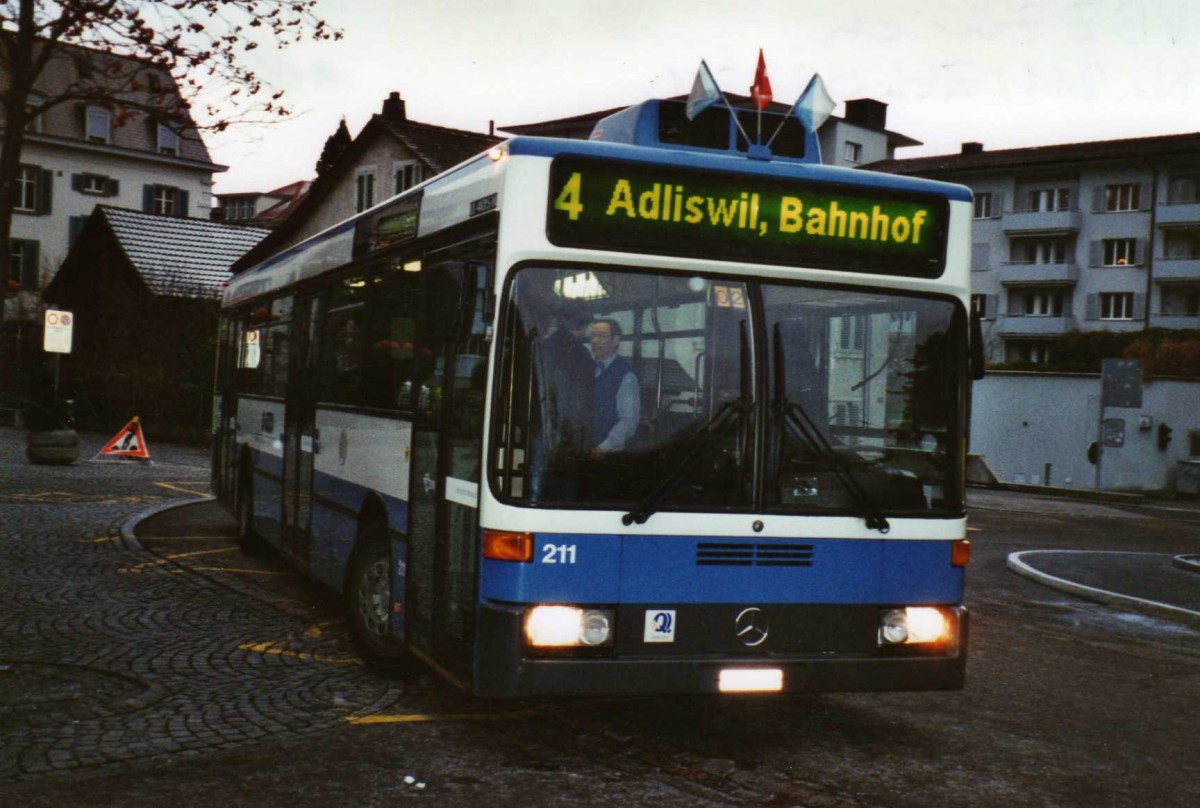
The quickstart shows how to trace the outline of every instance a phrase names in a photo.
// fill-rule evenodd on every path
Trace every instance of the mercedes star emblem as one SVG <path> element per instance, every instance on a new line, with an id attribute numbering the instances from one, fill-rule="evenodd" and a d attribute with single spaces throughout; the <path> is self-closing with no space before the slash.
<path id="1" fill-rule="evenodd" d="M 735 633 L 739 640 L 747 647 L 754 647 L 763 643 L 768 637 L 770 628 L 768 619 L 761 609 L 757 607 L 749 607 L 740 612 L 735 619 Z"/>

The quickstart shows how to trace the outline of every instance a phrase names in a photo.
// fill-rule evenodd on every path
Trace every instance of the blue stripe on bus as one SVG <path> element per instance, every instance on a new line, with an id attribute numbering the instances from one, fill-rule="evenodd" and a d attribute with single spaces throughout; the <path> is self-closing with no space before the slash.
<path id="1" fill-rule="evenodd" d="M 581 141 L 522 136 L 509 140 L 505 147 L 514 156 L 526 155 L 551 158 L 566 154 L 645 163 L 657 166 L 667 166 L 758 175 L 778 180 L 793 179 L 906 192 L 934 193 L 950 200 L 971 202 L 971 191 L 964 186 L 918 178 L 822 165 L 814 165 L 777 161 L 764 162 L 721 154 L 712 154 L 594 141 Z"/>
<path id="2" fill-rule="evenodd" d="M 543 602 L 615 604 L 620 603 L 958 603 L 962 600 L 964 571 L 950 565 L 950 541 L 795 539 L 752 540 L 700 537 L 537 534 L 532 563 L 482 560 L 479 595 L 484 599 L 514 603 Z"/>
<path id="3" fill-rule="evenodd" d="M 372 490 L 364 486 L 314 470 L 311 522 L 310 572 L 318 580 L 340 591 L 357 532 L 358 515 L 367 496 Z M 255 476 L 254 497 L 257 529 L 272 545 L 280 542 L 282 497 L 282 462 L 280 458 L 259 453 L 259 472 Z M 389 528 L 406 534 L 408 525 L 408 502 L 376 491 L 384 505 Z"/>
<path id="4" fill-rule="evenodd" d="M 315 496 L 327 501 L 333 507 L 342 509 L 352 514 L 358 514 L 363 504 L 364 499 L 372 490 L 360 484 L 349 481 L 327 473 L 314 471 L 313 492 Z M 408 504 L 406 500 L 377 491 L 380 496 L 386 509 L 389 525 L 392 529 L 407 533 L 408 525 Z"/>

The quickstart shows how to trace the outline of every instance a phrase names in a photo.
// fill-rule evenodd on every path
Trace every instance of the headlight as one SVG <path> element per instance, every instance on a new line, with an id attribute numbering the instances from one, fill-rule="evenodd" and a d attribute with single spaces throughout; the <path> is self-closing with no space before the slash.
<path id="1" fill-rule="evenodd" d="M 536 647 L 567 647 L 578 646 L 593 647 L 611 644 L 613 619 L 612 611 L 599 609 L 585 609 L 568 606 L 537 606 L 528 611 L 525 621 L 525 632 L 529 645 Z"/>
<path id="2" fill-rule="evenodd" d="M 953 623 L 942 609 L 931 607 L 909 607 L 889 610 L 882 612 L 879 631 L 879 644 L 883 646 L 942 643 L 954 639 Z"/>

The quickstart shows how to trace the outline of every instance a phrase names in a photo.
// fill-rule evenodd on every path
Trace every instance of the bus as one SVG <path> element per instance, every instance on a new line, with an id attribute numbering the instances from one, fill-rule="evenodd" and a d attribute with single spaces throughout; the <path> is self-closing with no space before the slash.
<path id="1" fill-rule="evenodd" d="M 373 662 L 420 661 L 477 698 L 961 689 L 967 657 L 965 463 L 970 387 L 980 356 L 969 313 L 970 192 L 962 186 L 821 165 L 816 136 L 788 117 L 770 149 L 746 141 L 741 124 L 754 113 L 712 107 L 690 121 L 681 101 L 647 101 L 600 121 L 590 141 L 518 136 L 234 276 L 224 293 L 219 338 L 213 477 L 214 494 L 237 519 L 239 545 L 251 554 L 268 548 L 344 597 L 348 630 L 361 657 Z M 616 385 L 565 371 L 562 347 L 594 365 L 600 332 L 620 369 Z"/>

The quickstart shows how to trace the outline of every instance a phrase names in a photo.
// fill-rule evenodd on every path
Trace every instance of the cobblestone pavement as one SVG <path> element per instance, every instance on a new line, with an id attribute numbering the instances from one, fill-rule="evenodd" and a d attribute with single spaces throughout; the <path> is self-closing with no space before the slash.
<path id="1" fill-rule="evenodd" d="M 88 463 L 103 439 L 83 437 L 79 463 L 69 467 L 33 466 L 24 458 L 24 433 L 0 429 L 0 717 L 0 780 L 91 766 L 143 760 L 150 756 L 232 747 L 276 733 L 318 730 L 357 714 L 384 710 L 404 688 L 357 665 L 342 632 L 328 632 L 304 614 L 305 604 L 271 609 L 170 561 L 132 548 L 120 539 L 120 525 L 131 516 L 159 504 L 206 494 L 208 486 L 207 454 L 201 449 L 152 449 L 153 463 Z"/>
<path id="2" fill-rule="evenodd" d="M 241 557 L 231 539 L 232 523 L 215 504 L 192 504 L 169 520 L 175 531 L 154 531 L 155 515 L 140 521 L 136 540 L 121 535 L 133 516 L 200 501 L 209 490 L 208 454 L 203 448 L 157 447 L 148 435 L 153 462 L 90 463 L 106 436 L 82 436 L 79 463 L 65 467 L 31 465 L 24 456 L 24 432 L 0 428 L 0 806 L 205 804 L 379 805 L 419 796 L 441 804 L 592 805 L 601 803 L 706 806 L 762 802 L 770 793 L 787 805 L 854 806 L 804 779 L 747 772 L 728 759 L 633 736 L 597 702 L 577 709 L 555 705 L 484 705 L 465 699 L 428 673 L 402 678 L 367 668 L 355 657 L 336 603 L 273 558 L 258 560 Z M 427 789 L 420 772 L 437 773 Z M 685 703 L 670 708 L 694 713 Z"/>

